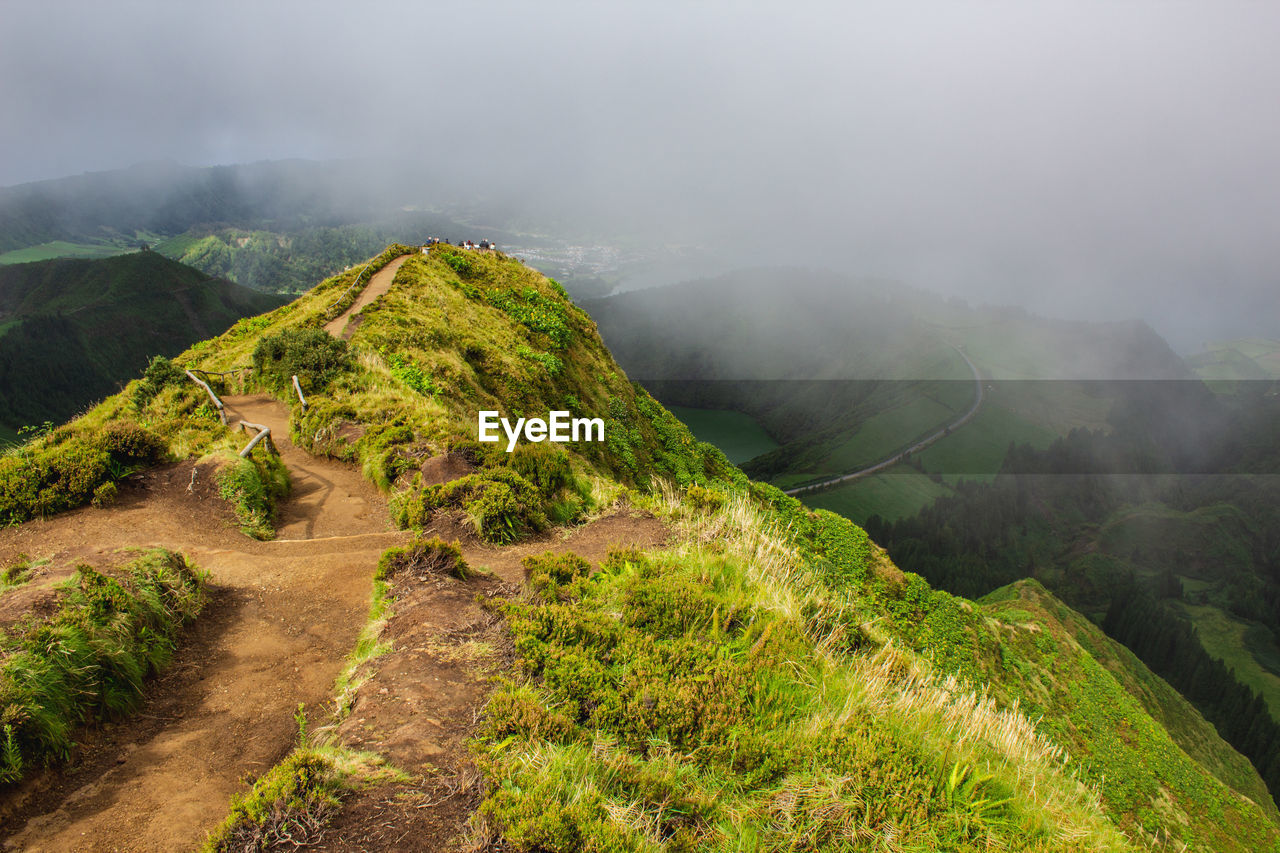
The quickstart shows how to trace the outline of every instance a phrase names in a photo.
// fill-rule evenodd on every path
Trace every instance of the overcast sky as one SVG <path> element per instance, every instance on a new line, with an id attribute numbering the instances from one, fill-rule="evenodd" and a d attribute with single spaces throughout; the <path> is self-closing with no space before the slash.
<path id="1" fill-rule="evenodd" d="M 164 159 L 199 165 L 291 157 L 410 157 L 473 179 L 478 193 L 507 195 L 627 228 L 729 246 L 745 260 L 783 260 L 803 244 L 810 259 L 984 301 L 1019 302 L 1055 315 L 1147 316 L 1172 337 L 1204 333 L 1206 312 L 1262 328 L 1275 321 L 1280 259 L 1280 4 L 1265 2 L 1071 2 L 683 3 L 540 2 L 467 4 L 320 2 L 4 2 L 0 36 L 0 185 Z"/>

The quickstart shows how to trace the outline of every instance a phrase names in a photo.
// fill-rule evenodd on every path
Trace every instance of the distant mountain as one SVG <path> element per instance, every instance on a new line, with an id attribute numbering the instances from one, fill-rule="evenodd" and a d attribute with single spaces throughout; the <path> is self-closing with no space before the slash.
<path id="1" fill-rule="evenodd" d="M 134 378 L 153 355 L 175 356 L 193 342 L 223 331 L 238 319 L 280 306 L 282 299 L 214 278 L 152 252 L 145 251 L 99 260 L 64 259 L 0 267 L 0 426 L 10 430 L 47 421 L 60 422 Z"/>
<path id="2" fill-rule="evenodd" d="M 923 349 L 961 345 L 991 379 L 1186 379 L 1194 375 L 1161 337 L 1146 324 L 1134 321 L 1104 323 L 1054 320 L 1033 315 L 1016 306 L 975 307 L 896 283 L 804 268 L 757 268 L 665 287 L 628 292 L 585 303 L 620 360 L 636 376 L 647 379 L 790 379 L 915 380 L 953 378 L 952 372 L 920 357 Z"/>
<path id="3" fill-rule="evenodd" d="M 0 265 L 63 257 L 105 257 L 146 246 L 209 274 L 260 290 L 296 293 L 395 242 L 420 243 L 432 235 L 452 240 L 489 238 L 508 245 L 513 235 L 497 229 L 463 224 L 444 214 L 419 210 L 416 205 L 437 199 L 437 194 L 394 168 L 353 161 L 282 161 L 199 168 L 161 163 L 0 188 Z"/>
<path id="4" fill-rule="evenodd" d="M 372 218 L 375 210 L 385 212 L 387 203 L 360 190 L 365 173 L 357 167 L 304 161 L 280 161 L 243 165 L 197 168 L 171 163 L 149 163 L 128 168 L 0 188 L 0 252 L 59 240 L 84 242 L 145 239 L 147 235 L 173 236 L 202 223 L 235 223 L 245 227 L 270 224 L 278 226 L 329 225 Z"/>

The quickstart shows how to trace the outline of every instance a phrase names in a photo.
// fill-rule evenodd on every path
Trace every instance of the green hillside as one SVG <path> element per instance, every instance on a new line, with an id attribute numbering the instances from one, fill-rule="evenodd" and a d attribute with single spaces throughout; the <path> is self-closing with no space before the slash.
<path id="1" fill-rule="evenodd" d="M 454 239 L 473 232 L 453 217 L 418 209 L 424 198 L 435 204 L 438 195 L 383 164 L 289 160 L 200 168 L 168 163 L 147 163 L 128 168 L 0 188 L 0 265 L 68 257 L 103 258 L 150 246 L 160 253 L 212 276 L 264 291 L 295 294 L 310 288 L 315 282 L 364 259 L 388 243 L 434 235 Z M 509 245 L 512 234 L 486 226 L 485 236 Z M 369 180 L 382 183 L 382 190 L 370 190 Z"/>
<path id="2" fill-rule="evenodd" d="M 253 218 L 245 217 L 243 226 L 198 225 L 155 244 L 154 251 L 213 276 L 223 278 L 254 289 L 293 295 L 309 289 L 320 279 L 359 263 L 388 243 L 419 238 L 424 234 L 446 236 L 468 233 L 469 229 L 443 216 L 419 213 L 400 213 L 396 215 L 362 223 L 320 226 L 305 223 L 288 229 L 270 222 L 270 227 L 252 227 Z M 507 234 L 494 231 L 493 238 L 507 240 Z"/>
<path id="3" fill-rule="evenodd" d="M 66 257 L 89 258 L 111 257 L 138 250 L 137 244 L 83 243 L 74 243 L 59 240 L 0 253 L 0 265 L 23 263 Z"/>
<path id="4" fill-rule="evenodd" d="M 1187 362 L 1201 378 L 1225 390 L 1231 388 L 1231 383 L 1246 381 L 1273 380 L 1280 379 L 1280 341 L 1256 338 L 1205 344 L 1201 352 L 1188 357 Z"/>
<path id="5" fill-rule="evenodd" d="M 0 267 L 0 424 L 11 430 L 48 421 L 58 423 L 125 384 L 156 355 L 174 356 L 193 342 L 225 329 L 239 318 L 278 307 L 280 299 L 215 279 L 148 251 L 99 260 L 55 260 Z"/>
<path id="6" fill-rule="evenodd" d="M 578 523 L 624 496 L 673 525 L 666 548 L 616 553 L 595 575 L 569 557 L 533 559 L 525 587 L 490 605 L 506 622 L 513 642 L 472 743 L 486 783 L 477 819 L 513 850 L 736 850 L 1122 850 L 1158 847 L 1212 851 L 1280 850 L 1276 810 L 1259 777 L 1185 702 L 1133 658 L 1035 584 L 1012 587 L 978 603 L 944 593 L 893 565 L 857 526 L 750 481 L 627 378 L 603 344 L 592 320 L 553 282 L 508 257 L 443 248 L 406 260 L 387 294 L 363 310 L 348 344 L 319 328 L 339 311 L 355 270 L 330 278 L 293 302 L 189 348 L 173 365 L 229 374 L 213 383 L 222 391 L 265 390 L 292 407 L 291 438 L 313 452 L 355 462 L 388 495 L 397 523 L 412 529 L 452 517 L 492 544 L 519 541 L 539 531 Z M 80 503 L 113 474 L 103 459 L 132 430 L 158 438 L 173 456 L 227 455 L 239 444 L 196 387 L 164 362 L 86 415 L 0 461 L 0 516 L 11 522 Z M 477 441 L 477 410 L 529 417 L 560 408 L 605 421 L 605 442 L 526 443 L 511 453 Z M 469 472 L 440 485 L 425 475 L 444 456 L 465 462 Z M 324 757 L 303 749 L 281 767 L 323 767 Z M 304 414 L 288 382 L 297 373 L 310 400 Z M 245 463 L 247 480 L 270 475 L 261 460 Z"/>

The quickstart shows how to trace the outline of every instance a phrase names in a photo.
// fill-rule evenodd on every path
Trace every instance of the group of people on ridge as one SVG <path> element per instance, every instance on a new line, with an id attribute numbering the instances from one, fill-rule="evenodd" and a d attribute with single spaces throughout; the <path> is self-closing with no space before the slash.
<path id="1" fill-rule="evenodd" d="M 497 243 L 484 238 L 479 243 L 469 240 L 459 240 L 456 245 L 461 248 L 470 249 L 488 250 L 497 251 Z M 430 237 L 422 248 L 425 250 L 434 245 L 453 245 L 449 240 L 436 237 Z"/>

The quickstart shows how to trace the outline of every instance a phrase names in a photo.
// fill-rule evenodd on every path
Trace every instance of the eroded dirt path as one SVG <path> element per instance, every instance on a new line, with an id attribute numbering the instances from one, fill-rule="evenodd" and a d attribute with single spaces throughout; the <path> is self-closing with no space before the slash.
<path id="1" fill-rule="evenodd" d="M 107 511 L 86 508 L 0 532 L 0 560 L 21 551 L 51 561 L 43 571 L 51 579 L 70 572 L 79 560 L 105 566 L 129 559 L 120 549 L 160 546 L 183 551 L 212 576 L 211 604 L 186 635 L 173 666 L 151 687 L 141 713 L 91 736 L 68 769 L 39 774 L 0 801 L 0 834 L 9 850 L 162 851 L 192 849 L 225 816 L 230 795 L 281 758 L 294 743 L 293 711 L 300 702 L 320 711 L 365 619 L 373 570 L 382 551 L 406 536 L 388 529 L 384 500 L 353 468 L 311 457 L 287 441 L 287 408 L 260 395 L 226 399 L 229 417 L 267 424 L 291 472 L 295 492 L 282 511 L 279 541 L 257 543 L 238 533 L 205 468 L 182 462 L 149 472 L 124 488 L 119 503 Z"/>
<path id="2" fill-rule="evenodd" d="M 352 336 L 358 323 L 349 323 L 361 310 L 384 294 L 389 291 L 397 271 L 408 259 L 411 255 L 403 255 L 393 260 L 380 270 L 374 274 L 352 305 L 339 316 L 325 325 L 324 329 L 333 336 L 349 340 Z"/>
<path id="3" fill-rule="evenodd" d="M 22 553 L 48 560 L 33 583 L 0 599 L 0 625 L 9 611 L 27 610 L 82 561 L 101 567 L 126 562 L 135 548 L 160 547 L 181 550 L 211 574 L 210 603 L 185 634 L 172 665 L 150 686 L 140 713 L 88 733 L 69 766 L 39 773 L 0 799 L 0 835 L 5 849 L 40 851 L 160 851 L 193 849 L 226 814 L 230 797 L 282 758 L 295 743 L 294 711 L 300 702 L 312 709 L 312 724 L 324 722 L 334 682 L 365 621 L 373 571 L 382 550 L 409 537 L 389 527 L 384 499 L 354 468 L 311 456 L 288 441 L 288 409 L 266 396 L 226 397 L 229 420 L 266 424 L 290 472 L 294 492 L 281 509 L 277 541 L 257 543 L 243 536 L 217 490 L 211 467 L 182 461 L 129 478 L 116 505 L 106 510 L 86 508 L 0 531 L 0 562 Z M 424 532 L 462 541 L 467 562 L 488 573 L 464 581 L 448 577 L 393 578 L 394 614 L 384 634 L 395 650 L 375 662 L 375 676 L 358 691 L 352 713 L 336 731 L 343 744 L 378 752 L 409 774 L 409 782 L 381 785 L 354 795 L 322 840 L 321 850 L 435 850 L 452 846 L 479 800 L 479 779 L 464 748 L 493 683 L 488 678 L 506 664 L 505 635 L 497 618 L 480 607 L 476 596 L 514 595 L 523 576 L 520 560 L 530 554 L 571 550 L 598 565 L 612 546 L 658 547 L 669 535 L 663 523 L 622 507 L 591 524 L 502 548 L 485 545 L 457 518 L 442 518 Z"/>
<path id="4" fill-rule="evenodd" d="M 464 539 L 463 553 L 470 566 L 489 572 L 463 580 L 444 575 L 399 574 L 390 578 L 393 614 L 381 636 L 394 650 L 374 662 L 375 675 L 359 689 L 350 714 L 337 730 L 341 742 L 350 747 L 377 752 L 410 777 L 406 783 L 382 784 L 354 794 L 315 848 L 324 851 L 430 851 L 491 849 L 484 838 L 460 844 L 482 795 L 481 778 L 466 748 L 494 682 L 490 678 L 508 667 L 513 651 L 500 619 L 480 606 L 476 597 L 515 596 L 524 575 L 519 561 L 530 554 L 572 551 L 598 567 L 612 547 L 662 547 L 671 532 L 658 519 L 621 507 L 590 525 L 548 533 L 531 541 L 500 548 Z M 444 520 L 425 534 L 453 538 L 452 521 Z"/>

